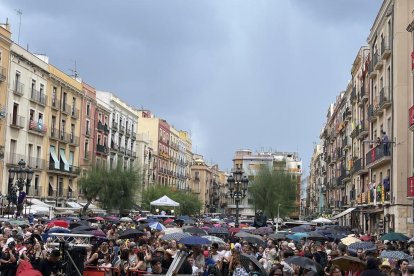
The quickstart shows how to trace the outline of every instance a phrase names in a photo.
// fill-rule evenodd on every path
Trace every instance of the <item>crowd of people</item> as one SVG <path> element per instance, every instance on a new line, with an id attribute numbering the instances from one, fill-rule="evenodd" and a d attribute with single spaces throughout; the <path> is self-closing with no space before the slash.
<path id="1" fill-rule="evenodd" d="M 166 235 L 164 230 L 151 229 L 148 225 L 132 222 L 84 221 L 85 225 L 102 230 L 106 235 L 93 238 L 82 254 L 82 266 L 87 270 L 101 271 L 104 276 L 122 275 L 165 274 L 180 252 L 185 252 L 182 266 L 174 273 L 192 275 L 232 275 L 236 276 L 259 275 L 285 276 L 302 275 L 343 275 L 350 276 L 383 275 L 404 276 L 414 274 L 414 269 L 411 265 L 414 254 L 414 245 L 405 241 L 382 241 L 372 235 L 370 242 L 375 246 L 368 249 L 364 247 L 351 250 L 340 239 L 306 238 L 295 240 L 287 238 L 276 238 L 270 234 L 263 234 L 260 240 L 248 239 L 236 234 L 246 231 L 242 229 L 236 230 L 225 224 L 219 226 L 233 231 L 219 235 L 224 242 L 214 242 L 207 244 L 185 244 L 173 239 L 165 240 Z M 19 225 L 4 221 L 0 230 L 0 267 L 1 275 L 65 275 L 63 252 L 44 235 L 52 228 L 56 228 L 48 222 L 36 222 Z M 132 238 L 121 238 L 123 233 L 130 229 L 140 229 L 141 233 Z M 380 258 L 383 251 L 401 252 L 399 258 Z M 351 233 L 350 237 L 359 238 L 358 233 Z M 196 225 L 203 230 L 203 221 Z M 183 225 L 174 225 L 179 230 Z"/>

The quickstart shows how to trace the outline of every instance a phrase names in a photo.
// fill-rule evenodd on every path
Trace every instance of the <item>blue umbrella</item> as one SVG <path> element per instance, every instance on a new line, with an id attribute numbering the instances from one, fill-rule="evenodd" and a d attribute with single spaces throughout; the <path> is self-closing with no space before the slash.
<path id="1" fill-rule="evenodd" d="M 71 233 L 71 230 L 67 229 L 68 228 L 58 227 L 54 227 L 52 228 L 51 228 L 46 232 L 43 234 L 42 233 L 42 237 L 43 241 L 46 241 L 50 234 L 55 233 Z"/>
<path id="2" fill-rule="evenodd" d="M 213 227 L 207 230 L 208 234 L 229 234 L 229 232 L 227 228 L 221 227 Z"/>
<path id="3" fill-rule="evenodd" d="M 291 231 L 296 233 L 301 232 L 307 232 L 312 231 L 312 228 L 309 226 L 301 225 L 303 226 L 298 226 L 291 228 Z"/>
<path id="4" fill-rule="evenodd" d="M 178 241 L 183 238 L 186 237 L 188 237 L 192 235 L 188 233 L 170 233 L 172 234 L 167 234 L 162 237 L 161 239 L 167 241 L 175 240 Z"/>
<path id="5" fill-rule="evenodd" d="M 186 245 L 208 245 L 212 243 L 208 240 L 208 239 L 197 236 L 190 236 L 188 237 L 183 237 L 179 242 Z"/>
<path id="6" fill-rule="evenodd" d="M 299 241 L 299 240 L 307 238 L 309 235 L 306 233 L 297 233 L 293 234 L 290 234 L 286 236 L 287 238 L 295 241 Z"/>
<path id="7" fill-rule="evenodd" d="M 358 249 L 363 249 L 363 251 L 375 252 L 377 249 L 376 245 L 374 243 L 370 242 L 357 242 L 350 244 L 348 247 L 348 251 L 350 251 L 352 253 L 356 253 Z"/>
<path id="8" fill-rule="evenodd" d="M 383 258 L 391 259 L 396 260 L 406 259 L 410 262 L 414 261 L 413 260 L 413 258 L 409 255 L 401 251 L 382 251 L 380 257 Z"/>
<path id="9" fill-rule="evenodd" d="M 162 231 L 166 229 L 166 227 L 162 224 L 158 222 L 152 222 L 154 223 L 150 223 L 149 226 L 151 229 L 159 231 Z"/>

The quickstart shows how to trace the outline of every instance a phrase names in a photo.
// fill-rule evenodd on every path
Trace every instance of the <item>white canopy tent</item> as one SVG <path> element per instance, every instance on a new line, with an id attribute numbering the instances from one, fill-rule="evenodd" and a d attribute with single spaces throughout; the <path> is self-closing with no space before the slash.
<path id="1" fill-rule="evenodd" d="M 314 220 L 312 220 L 312 223 L 318 223 L 326 224 L 330 224 L 334 223 L 330 220 L 322 217 L 320 217 Z"/>
<path id="2" fill-rule="evenodd" d="M 168 197 L 169 196 L 164 195 L 164 196 L 156 200 L 151 202 L 150 205 L 153 206 L 160 206 L 177 207 L 181 205 Z"/>

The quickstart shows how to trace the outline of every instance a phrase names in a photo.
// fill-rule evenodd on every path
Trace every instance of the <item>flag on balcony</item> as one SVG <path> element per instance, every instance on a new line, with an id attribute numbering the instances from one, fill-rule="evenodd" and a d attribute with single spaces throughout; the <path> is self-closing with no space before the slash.
<path id="1" fill-rule="evenodd" d="M 41 122 L 39 120 L 39 122 L 32 120 L 30 122 L 30 128 L 31 130 L 35 130 L 40 132 L 42 133 L 46 133 L 47 129 L 46 125 L 45 125 Z"/>

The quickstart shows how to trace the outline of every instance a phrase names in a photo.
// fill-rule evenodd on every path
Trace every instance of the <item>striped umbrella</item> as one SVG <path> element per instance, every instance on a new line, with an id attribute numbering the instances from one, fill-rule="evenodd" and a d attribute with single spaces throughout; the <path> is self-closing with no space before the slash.
<path id="1" fill-rule="evenodd" d="M 222 239 L 218 237 L 214 236 L 202 236 L 202 238 L 205 238 L 209 240 L 210 241 L 212 242 L 210 243 L 226 244 L 226 242 Z"/>
<path id="2" fill-rule="evenodd" d="M 174 240 L 178 241 L 183 238 L 185 237 L 192 236 L 188 233 L 170 233 L 172 234 L 167 234 L 162 237 L 161 239 L 166 240 L 164 241 L 169 241 Z"/>

